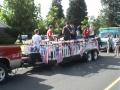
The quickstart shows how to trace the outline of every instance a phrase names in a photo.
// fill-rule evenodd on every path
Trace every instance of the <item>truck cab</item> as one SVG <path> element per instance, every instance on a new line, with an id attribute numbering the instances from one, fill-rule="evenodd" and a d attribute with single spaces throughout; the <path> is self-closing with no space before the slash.
<path id="1" fill-rule="evenodd" d="M 0 83 L 4 82 L 6 79 L 8 75 L 8 73 L 9 73 L 13 70 L 11 69 L 19 68 L 21 66 L 22 62 L 21 57 L 22 57 L 21 52 L 21 48 L 19 46 L 13 45 L 0 45 Z"/>

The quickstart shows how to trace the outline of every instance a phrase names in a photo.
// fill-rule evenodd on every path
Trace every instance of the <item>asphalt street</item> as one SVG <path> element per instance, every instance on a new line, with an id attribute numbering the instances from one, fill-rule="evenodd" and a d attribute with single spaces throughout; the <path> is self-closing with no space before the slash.
<path id="1" fill-rule="evenodd" d="M 53 67 L 41 65 L 40 67 L 32 68 L 31 67 L 27 68 L 20 68 L 18 74 L 14 76 L 10 76 L 8 80 L 5 84 L 0 86 L 0 90 L 120 90 L 120 81 L 118 80 L 117 80 L 120 76 L 120 57 L 114 57 L 114 54 L 112 54 L 100 53 L 100 56 L 98 60 L 97 61 L 87 62 L 82 63 L 77 61 L 73 62 L 67 63 L 61 66 L 55 66 Z M 116 79 L 117 81 L 118 82 L 114 83 Z M 109 89 L 106 88 L 110 87 L 109 88 Z"/>

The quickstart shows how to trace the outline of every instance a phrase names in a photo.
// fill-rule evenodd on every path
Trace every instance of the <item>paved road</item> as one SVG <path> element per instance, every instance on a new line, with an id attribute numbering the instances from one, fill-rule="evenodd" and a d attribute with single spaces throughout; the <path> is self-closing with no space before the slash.
<path id="1" fill-rule="evenodd" d="M 112 54 L 106 55 L 108 54 L 102 53 L 101 52 L 99 60 L 87 63 L 74 62 L 68 63 L 67 64 L 63 66 L 59 66 L 51 67 L 42 66 L 36 69 L 29 68 L 20 70 L 18 75 L 14 76 L 9 78 L 9 80 L 5 85 L 1 86 L 0 85 L 0 90 L 103 90 L 108 87 L 109 87 L 109 85 L 113 83 L 116 79 L 120 77 L 120 57 L 114 57 L 114 55 Z M 110 90 L 120 90 L 120 82 L 119 82 L 112 86 Z"/>
<path id="2" fill-rule="evenodd" d="M 120 90 L 120 81 L 118 82 L 116 82 L 118 83 L 114 85 L 111 89 L 112 90 Z"/>

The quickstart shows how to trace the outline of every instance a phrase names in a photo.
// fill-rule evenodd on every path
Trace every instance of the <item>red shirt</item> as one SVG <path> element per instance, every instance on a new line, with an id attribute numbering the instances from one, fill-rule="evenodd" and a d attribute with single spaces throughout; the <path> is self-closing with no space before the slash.
<path id="1" fill-rule="evenodd" d="M 49 29 L 47 32 L 47 37 L 49 40 L 52 36 L 53 35 L 52 30 Z"/>
<path id="2" fill-rule="evenodd" d="M 90 30 L 88 28 L 83 31 L 83 36 L 85 37 L 89 37 L 90 33 Z"/>

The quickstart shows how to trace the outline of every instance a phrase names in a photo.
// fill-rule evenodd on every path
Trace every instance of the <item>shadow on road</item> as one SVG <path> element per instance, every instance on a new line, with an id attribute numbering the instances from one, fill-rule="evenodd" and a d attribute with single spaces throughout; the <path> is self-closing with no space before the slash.
<path id="1" fill-rule="evenodd" d="M 90 74 L 91 75 L 97 74 L 98 73 L 102 70 L 110 69 L 111 70 L 120 70 L 120 58 L 116 58 L 113 56 L 101 56 L 100 55 L 99 60 L 95 61 L 82 63 L 79 61 L 71 62 L 63 64 L 65 65 L 60 66 L 50 67 L 46 66 L 42 66 L 35 68 L 33 68 L 30 72 L 29 70 L 29 75 L 30 73 L 32 74 L 36 74 L 49 76 L 57 74 L 61 74 L 75 76 L 85 76 Z"/>
<path id="2" fill-rule="evenodd" d="M 45 79 L 42 79 L 34 77 L 28 76 L 24 74 L 25 75 L 16 75 L 12 77 L 12 76 L 8 78 L 8 80 L 5 84 L 0 86 L 0 90 L 50 90 L 52 87 L 53 89 L 53 87 L 43 84 L 40 83 L 43 81 L 45 81 Z"/>
<path id="3" fill-rule="evenodd" d="M 60 65 L 52 67 L 48 66 L 41 65 L 40 67 L 33 68 L 33 69 L 22 75 L 17 75 L 13 77 L 10 77 L 8 82 L 5 85 L 1 86 L 0 85 L 0 90 L 48 90 L 54 88 L 54 87 L 41 83 L 43 82 L 50 78 L 50 76 L 53 76 L 59 74 L 72 76 L 89 77 L 90 77 L 101 72 L 101 71 L 108 70 L 120 70 L 120 58 L 116 58 L 110 55 L 106 55 L 102 56 L 102 54 L 99 59 L 100 60 L 90 62 L 86 62 L 82 63 L 79 61 L 71 62 L 63 64 L 65 65 L 60 66 Z M 36 76 L 33 75 L 38 75 L 38 79 Z M 47 78 L 45 77 L 43 76 L 47 76 Z"/>

